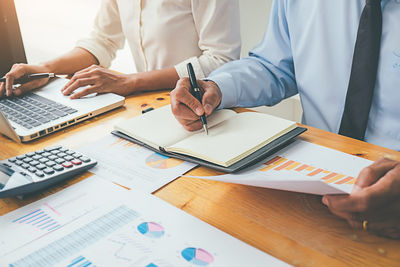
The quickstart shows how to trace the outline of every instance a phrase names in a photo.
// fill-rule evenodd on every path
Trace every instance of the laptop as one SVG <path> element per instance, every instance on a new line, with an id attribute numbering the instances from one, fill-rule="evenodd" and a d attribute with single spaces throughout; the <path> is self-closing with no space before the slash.
<path id="1" fill-rule="evenodd" d="M 5 135 L 16 142 L 28 142 L 75 124 L 124 105 L 125 99 L 124 97 L 111 93 L 95 95 L 91 95 L 78 99 L 71 100 L 69 96 L 65 96 L 61 93 L 61 89 L 68 83 L 68 79 L 59 78 L 55 78 L 46 85 L 32 92 L 19 97 L 5 98 L 0 99 L 0 133 Z"/>

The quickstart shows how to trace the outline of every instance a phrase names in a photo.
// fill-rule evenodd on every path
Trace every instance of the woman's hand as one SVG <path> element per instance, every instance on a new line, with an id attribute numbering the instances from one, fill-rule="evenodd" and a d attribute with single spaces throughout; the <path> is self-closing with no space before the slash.
<path id="1" fill-rule="evenodd" d="M 323 197 L 323 203 L 328 206 L 332 213 L 347 220 L 350 225 L 354 228 L 367 230 L 379 235 L 395 239 L 400 239 L 400 162 L 387 159 L 381 159 L 361 171 L 354 187 L 353 192 L 349 195 L 327 195 Z"/>
<path id="2" fill-rule="evenodd" d="M 45 78 L 37 80 L 32 81 L 24 84 L 14 89 L 13 86 L 15 80 L 23 76 L 31 74 L 42 73 L 46 73 L 50 72 L 45 66 L 37 65 L 18 64 L 14 64 L 10 71 L 5 75 L 6 81 L 5 83 L 0 83 L 0 99 L 5 95 L 10 96 L 14 95 L 19 96 L 27 92 L 42 86 L 46 84 L 49 80 L 49 78 Z"/>
<path id="3" fill-rule="evenodd" d="M 125 96 L 130 94 L 134 91 L 136 78 L 135 74 L 129 75 L 119 74 L 110 70 L 101 67 L 97 65 L 93 65 L 80 71 L 75 73 L 74 75 L 61 91 L 65 95 L 70 95 L 70 99 L 75 99 L 80 98 L 93 93 L 114 93 Z M 75 92 L 80 87 L 87 87 L 83 89 Z"/>

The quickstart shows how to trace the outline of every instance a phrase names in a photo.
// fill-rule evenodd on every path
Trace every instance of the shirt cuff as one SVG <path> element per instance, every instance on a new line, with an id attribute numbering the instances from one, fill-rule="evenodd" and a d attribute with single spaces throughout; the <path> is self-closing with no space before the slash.
<path id="1" fill-rule="evenodd" d="M 222 97 L 221 102 L 217 109 L 221 109 L 235 107 L 237 106 L 238 97 L 235 88 L 235 84 L 230 74 L 225 72 L 226 73 L 221 73 L 213 75 L 207 78 L 217 84 L 222 94 Z"/>
<path id="2" fill-rule="evenodd" d="M 197 79 L 204 79 L 205 77 L 204 73 L 197 57 L 193 57 L 175 65 L 175 68 L 179 77 L 181 78 L 188 77 L 187 66 L 188 63 L 192 63 L 193 68 Z"/>
<path id="3" fill-rule="evenodd" d="M 108 68 L 111 66 L 112 58 L 107 52 L 105 52 L 103 48 L 97 44 L 95 44 L 89 40 L 87 39 L 83 39 L 85 40 L 79 40 L 76 45 L 76 47 L 79 47 L 84 49 L 91 53 L 98 61 L 100 66 L 105 67 L 103 68 Z"/>

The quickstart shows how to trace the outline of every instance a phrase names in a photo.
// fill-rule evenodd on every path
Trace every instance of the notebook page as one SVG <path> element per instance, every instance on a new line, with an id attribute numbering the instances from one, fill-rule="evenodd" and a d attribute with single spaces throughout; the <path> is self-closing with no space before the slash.
<path id="1" fill-rule="evenodd" d="M 222 166 L 229 166 L 259 149 L 281 135 L 288 132 L 298 126 L 293 122 L 265 114 L 251 112 L 239 113 L 234 117 L 224 121 L 210 129 L 208 136 L 203 133 L 197 133 L 183 140 L 172 146 L 168 147 L 167 151 L 175 152 L 189 155 L 215 163 Z"/>
<path id="2" fill-rule="evenodd" d="M 175 118 L 171 110 L 171 105 L 162 107 L 125 121 L 121 122 L 115 126 L 115 129 L 149 145 L 157 149 L 160 147 L 167 147 L 196 133 L 187 131 L 186 131 L 180 123 Z M 208 124 L 210 128 L 224 120 L 236 115 L 236 112 L 229 110 L 220 110 L 211 115 L 208 119 Z"/>

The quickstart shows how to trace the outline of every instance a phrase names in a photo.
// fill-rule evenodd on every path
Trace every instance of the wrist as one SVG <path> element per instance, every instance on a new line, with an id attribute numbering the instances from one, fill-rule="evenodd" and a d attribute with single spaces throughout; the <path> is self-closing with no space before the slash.
<path id="1" fill-rule="evenodd" d="M 39 69 L 40 67 L 40 72 L 49 73 L 53 73 L 58 74 L 55 69 L 53 65 L 52 64 L 48 62 L 45 62 L 38 65 Z"/>
<path id="2" fill-rule="evenodd" d="M 143 79 L 140 78 L 140 75 L 136 74 L 127 74 L 129 75 L 125 75 L 124 74 L 125 78 L 123 82 L 123 86 L 126 88 L 127 94 L 128 94 L 140 91 L 144 90 L 143 89 Z"/>
<path id="3" fill-rule="evenodd" d="M 145 91 L 148 89 L 148 79 L 145 79 L 140 73 L 136 73 L 134 74 L 130 74 L 128 79 L 130 91 L 132 92 L 136 92 Z"/>

